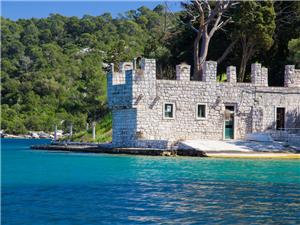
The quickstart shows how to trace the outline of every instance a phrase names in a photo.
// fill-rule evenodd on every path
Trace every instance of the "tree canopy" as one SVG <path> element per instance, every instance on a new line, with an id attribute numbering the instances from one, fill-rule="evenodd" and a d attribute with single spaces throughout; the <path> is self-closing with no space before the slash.
<path id="1" fill-rule="evenodd" d="M 67 127 L 70 123 L 74 124 L 74 129 L 80 130 L 85 128 L 87 122 L 96 121 L 107 113 L 106 98 L 106 73 L 102 67 L 103 63 L 117 63 L 130 60 L 139 55 L 155 57 L 159 56 L 163 57 L 165 51 L 161 40 L 164 34 L 163 29 L 160 25 L 163 18 L 161 5 L 152 10 L 142 7 L 137 10 L 131 10 L 121 17 L 113 19 L 110 14 L 106 13 L 100 16 L 86 16 L 82 18 L 62 16 L 58 14 L 53 14 L 46 18 L 38 19 L 20 19 L 15 22 L 1 17 L 2 37 L 2 73 L 1 80 L 2 108 L 2 119 L 1 128 L 12 133 L 23 133 L 27 130 L 42 130 L 47 131 L 52 130 L 55 124 L 62 124 L 62 127 Z"/>

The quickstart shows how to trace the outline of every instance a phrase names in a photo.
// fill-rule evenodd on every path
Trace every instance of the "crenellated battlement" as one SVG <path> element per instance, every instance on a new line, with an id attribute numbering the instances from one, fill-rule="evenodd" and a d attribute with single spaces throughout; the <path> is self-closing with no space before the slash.
<path id="1" fill-rule="evenodd" d="M 123 62 L 119 64 L 118 71 L 115 71 L 114 64 L 111 64 L 111 68 L 107 78 L 108 99 L 109 107 L 124 108 L 130 108 L 136 106 L 137 102 L 146 101 L 151 101 L 156 98 L 157 86 L 157 82 L 165 82 L 162 80 L 156 80 L 156 59 L 148 59 L 142 58 L 138 66 L 136 60 L 132 62 Z M 227 82 L 223 82 L 221 83 L 217 81 L 217 62 L 213 61 L 206 61 L 203 66 L 202 81 L 191 81 L 191 66 L 185 63 L 182 63 L 176 66 L 176 80 L 167 80 L 167 82 L 185 82 L 184 85 L 189 86 L 189 84 L 193 86 L 199 84 L 199 87 L 203 88 L 202 86 L 206 83 L 214 83 L 214 85 L 222 84 L 223 85 L 231 85 L 228 88 L 243 86 L 256 87 L 268 87 L 268 69 L 257 63 L 253 63 L 251 66 L 251 83 L 237 82 L 237 76 L 236 67 L 232 66 L 228 66 L 226 72 L 227 78 Z M 288 88 L 300 88 L 300 70 L 296 69 L 294 65 L 287 65 L 285 68 L 285 73 L 284 86 Z"/>
<path id="2" fill-rule="evenodd" d="M 286 65 L 285 68 L 284 85 L 286 87 L 300 87 L 300 69 L 295 69 L 295 66 L 293 65 Z"/>
<path id="3" fill-rule="evenodd" d="M 137 68 L 136 61 L 130 62 L 123 62 L 119 64 L 119 70 L 115 72 L 114 65 L 115 64 L 111 64 L 110 72 L 108 74 L 107 79 L 107 83 L 108 101 L 109 107 L 122 108 L 129 108 L 136 103 L 137 98 L 141 98 L 141 92 L 148 96 L 152 96 L 155 91 L 156 87 L 156 63 L 154 59 L 142 59 L 140 68 Z"/>
<path id="4" fill-rule="evenodd" d="M 136 82 L 143 81 L 151 81 L 156 80 L 156 59 L 141 59 L 140 68 L 137 68 L 136 60 L 133 60 L 133 62 L 124 62 L 120 63 L 118 67 L 118 71 L 113 70 L 115 65 L 111 64 L 111 69 L 108 75 L 108 82 L 111 78 L 111 83 L 107 82 L 112 86 L 119 85 L 132 85 L 132 81 Z M 251 66 L 251 83 L 255 86 L 268 87 L 268 69 L 264 67 L 259 63 L 252 63 Z M 295 69 L 295 65 L 286 65 L 285 70 L 284 87 L 300 87 L 300 69 Z M 205 61 L 203 68 L 202 82 L 217 82 L 217 62 L 213 61 Z M 176 81 L 191 81 L 191 66 L 185 63 L 182 63 L 176 66 Z M 228 66 L 226 71 L 227 79 L 227 83 L 235 84 L 239 84 L 243 82 L 237 82 L 237 74 L 235 66 Z"/>
<path id="5" fill-rule="evenodd" d="M 114 65 L 112 62 L 110 66 L 110 71 L 108 75 L 109 76 L 111 76 L 111 85 L 118 85 L 125 84 L 126 82 L 126 71 L 129 71 L 133 69 L 133 63 L 131 62 L 123 62 L 119 64 L 119 70 L 117 71 L 115 71 Z"/>
<path id="6" fill-rule="evenodd" d="M 262 65 L 258 63 L 253 63 L 255 64 L 251 64 L 251 83 L 252 83 L 256 86 L 268 86 L 268 69 L 264 67 L 262 67 Z"/>
<path id="7" fill-rule="evenodd" d="M 180 80 L 189 81 L 190 79 L 190 72 L 191 74 L 190 70 L 191 66 L 187 64 L 183 63 L 176 66 L 176 80 Z"/>
<path id="8" fill-rule="evenodd" d="M 234 66 L 228 66 L 226 70 L 227 80 L 227 82 L 232 83 L 236 83 L 237 81 L 236 67 Z"/>
<path id="9" fill-rule="evenodd" d="M 108 79 L 111 79 L 112 82 L 107 84 L 111 84 L 112 86 L 116 85 L 129 84 L 127 81 L 135 80 L 139 79 L 148 80 L 156 79 L 156 61 L 153 59 L 147 59 L 143 58 L 141 61 L 141 68 L 137 68 L 136 61 L 130 62 L 121 62 L 118 67 L 118 71 L 115 71 L 115 68 L 113 63 L 111 63 L 110 70 L 108 74 Z"/>

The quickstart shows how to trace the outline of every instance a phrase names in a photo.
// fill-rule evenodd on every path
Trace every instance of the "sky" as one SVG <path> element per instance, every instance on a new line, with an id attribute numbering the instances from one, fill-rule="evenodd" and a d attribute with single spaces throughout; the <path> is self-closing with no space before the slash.
<path id="1" fill-rule="evenodd" d="M 34 18 L 43 18 L 47 16 L 52 13 L 58 13 L 65 16 L 74 16 L 81 17 L 84 15 L 90 15 L 95 16 L 100 15 L 106 12 L 110 12 L 113 17 L 117 17 L 121 13 L 123 13 L 129 10 L 136 9 L 142 6 L 146 6 L 152 10 L 156 5 L 166 3 L 162 0 L 142 1 L 133 1 L 99 0 L 80 1 L 76 0 L 58 1 L 47 1 L 43 0 L 37 1 L 29 1 L 1 0 L 1 15 L 12 20 Z M 180 10 L 180 2 L 175 0 L 176 1 L 167 1 L 168 8 L 174 12 Z"/>

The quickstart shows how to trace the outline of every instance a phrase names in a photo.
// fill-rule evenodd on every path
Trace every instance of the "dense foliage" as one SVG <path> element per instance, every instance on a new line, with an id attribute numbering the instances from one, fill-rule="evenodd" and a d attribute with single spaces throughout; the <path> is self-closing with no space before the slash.
<path id="1" fill-rule="evenodd" d="M 60 128 L 66 128 L 72 122 L 75 131 L 83 130 L 88 122 L 97 121 L 107 113 L 106 98 L 106 73 L 102 65 L 109 62 L 117 63 L 126 60 L 132 60 L 135 56 L 146 55 L 152 57 L 157 57 L 165 52 L 165 48 L 160 44 L 164 28 L 160 26 L 163 18 L 163 8 L 159 6 L 153 10 L 143 7 L 136 11 L 130 11 L 122 17 L 115 19 L 108 13 L 96 17 L 86 16 L 80 19 L 76 17 L 65 17 L 57 14 L 41 19 L 22 19 L 13 21 L 1 17 L 2 37 L 2 74 L 1 78 L 2 84 L 2 119 L 1 128 L 10 133 L 24 133 L 28 130 L 41 130 L 48 131 L 53 130 L 54 124 L 58 124 Z"/>
<path id="2" fill-rule="evenodd" d="M 193 63 L 193 42 L 195 34 L 186 22 L 187 15 L 185 11 L 175 13 L 167 12 L 163 6 L 159 5 L 153 11 L 145 7 L 130 11 L 114 19 L 108 12 L 100 16 L 67 17 L 56 14 L 40 19 L 20 19 L 15 22 L 1 17 L 2 58 L 1 67 L 1 128 L 10 133 L 25 133 L 29 130 L 41 130 L 48 131 L 53 130 L 54 123 L 65 129 L 72 123 L 75 133 L 84 130 L 87 123 L 101 120 L 108 112 L 106 104 L 106 65 L 112 62 L 116 64 L 122 61 L 127 61 L 139 56 L 158 59 L 158 77 L 173 78 L 175 65 L 181 62 Z M 255 46 L 255 50 L 247 62 L 246 74 L 252 61 L 258 61 L 271 68 L 269 84 L 281 85 L 284 65 L 288 63 L 299 64 L 299 2 L 279 3 L 272 4 L 255 3 L 258 10 L 251 11 L 251 6 L 245 4 L 249 9 L 243 17 L 236 16 L 243 9 L 231 11 L 234 22 L 225 27 L 225 31 L 218 32 L 212 39 L 208 53 L 208 60 L 217 60 L 231 43 L 245 34 L 252 34 L 251 45 Z M 239 41 L 218 67 L 219 73 L 223 74 L 227 65 L 241 65 L 241 60 L 243 53 Z M 290 19 L 284 9 L 297 13 Z M 246 25 L 248 16 L 253 19 Z M 242 3 L 236 7 L 244 7 Z M 273 17 L 267 17 L 270 13 Z"/>
<path id="3" fill-rule="evenodd" d="M 288 46 L 289 40 L 299 38 L 300 34 L 300 2 L 294 1 L 242 1 L 238 2 L 226 12 L 226 18 L 233 18 L 223 29 L 215 33 L 211 41 L 207 59 L 218 61 L 218 74 L 225 73 L 227 65 L 233 65 L 237 66 L 238 76 L 238 80 L 249 81 L 250 75 L 251 63 L 258 62 L 269 68 L 269 84 L 273 86 L 281 86 L 283 83 L 284 65 L 289 64 L 295 64 L 299 59 L 291 57 Z M 170 45 L 171 55 L 178 57 L 178 61 L 185 61 L 193 65 L 193 47 L 196 34 L 190 26 L 191 22 L 198 24 L 197 20 L 191 21 L 190 14 L 184 11 L 179 15 L 182 22 L 178 24 L 176 30 L 171 37 L 168 44 Z"/>

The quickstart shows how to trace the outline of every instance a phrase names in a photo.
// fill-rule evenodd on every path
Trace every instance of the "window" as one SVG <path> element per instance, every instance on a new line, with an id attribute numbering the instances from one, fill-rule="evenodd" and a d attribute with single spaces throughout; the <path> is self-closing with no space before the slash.
<path id="1" fill-rule="evenodd" d="M 174 104 L 172 103 L 165 103 L 164 106 L 164 118 L 167 119 L 173 119 L 174 117 Z"/>
<path id="2" fill-rule="evenodd" d="M 198 120 L 199 119 L 205 119 L 206 117 L 206 105 L 204 104 L 197 104 L 196 115 Z"/>
<path id="3" fill-rule="evenodd" d="M 284 130 L 285 126 L 285 108 L 281 107 L 277 107 L 279 108 L 276 108 L 276 129 L 279 130 Z"/>

